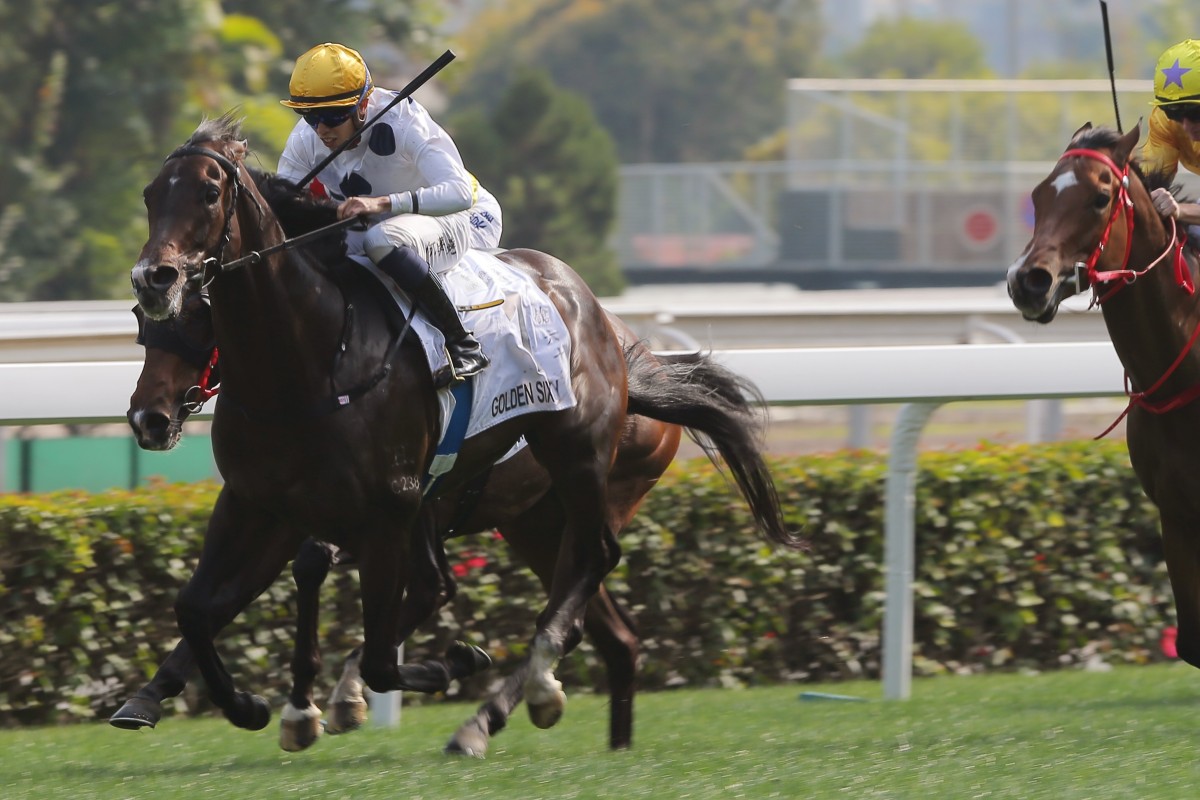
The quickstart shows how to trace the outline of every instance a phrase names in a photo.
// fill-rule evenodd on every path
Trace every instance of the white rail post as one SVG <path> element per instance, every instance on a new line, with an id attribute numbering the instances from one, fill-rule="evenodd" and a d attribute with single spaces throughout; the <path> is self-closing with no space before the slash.
<path id="1" fill-rule="evenodd" d="M 884 615 L 883 654 L 884 695 L 886 699 L 906 699 L 910 696 L 912 667 L 913 616 L 912 586 L 914 574 L 915 494 L 917 442 L 930 416 L 942 403 L 908 403 L 901 408 L 893 429 L 886 482 L 884 555 L 886 580 L 886 602 Z"/>
<path id="2" fill-rule="evenodd" d="M 375 727 L 398 727 L 401 721 L 402 691 L 398 690 L 384 693 L 370 693 L 368 700 L 371 725 Z M 403 642 L 398 649 L 398 664 L 404 664 L 404 647 Z"/>

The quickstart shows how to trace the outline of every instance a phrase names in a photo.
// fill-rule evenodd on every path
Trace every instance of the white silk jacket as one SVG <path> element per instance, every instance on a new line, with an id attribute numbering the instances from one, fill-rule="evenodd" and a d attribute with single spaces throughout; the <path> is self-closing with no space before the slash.
<path id="1" fill-rule="evenodd" d="M 454 142 L 417 101 L 409 98 L 398 103 L 365 131 L 355 146 L 344 151 L 316 176 L 333 200 L 340 201 L 352 196 L 393 196 L 393 212 L 378 218 L 404 213 L 440 216 L 472 208 L 482 199 L 495 200 L 466 168 Z M 296 182 L 329 155 L 330 151 L 306 121 L 300 119 L 290 135 L 280 158 L 277 172 L 282 177 Z M 376 88 L 368 99 L 367 120 L 394 99 L 395 92 Z"/>

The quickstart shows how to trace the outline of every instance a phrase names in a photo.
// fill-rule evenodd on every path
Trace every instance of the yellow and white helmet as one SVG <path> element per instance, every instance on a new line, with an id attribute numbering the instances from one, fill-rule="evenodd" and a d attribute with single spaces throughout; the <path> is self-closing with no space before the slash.
<path id="1" fill-rule="evenodd" d="M 336 43 L 323 43 L 312 48 L 297 59 L 289 84 L 290 99 L 279 101 L 285 106 L 299 110 L 324 107 L 353 106 L 369 95 L 373 88 L 369 71 L 362 56 L 355 50 Z"/>
<path id="2" fill-rule="evenodd" d="M 1157 106 L 1167 106 L 1180 103 L 1200 103 L 1200 40 L 1188 39 L 1170 47 L 1161 55 L 1155 68 L 1154 81 L 1155 96 L 1152 105 Z"/>

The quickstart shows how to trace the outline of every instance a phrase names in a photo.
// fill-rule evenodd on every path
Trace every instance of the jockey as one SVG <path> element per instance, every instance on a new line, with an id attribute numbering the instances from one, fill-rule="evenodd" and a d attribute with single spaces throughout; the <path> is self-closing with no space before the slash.
<path id="1" fill-rule="evenodd" d="M 403 289 L 445 337 L 455 383 L 482 371 L 490 363 L 436 276 L 456 265 L 468 248 L 497 248 L 502 230 L 501 210 L 495 198 L 466 170 L 456 145 L 421 105 L 410 97 L 394 106 L 316 176 L 332 199 L 339 201 L 338 218 L 366 215 L 370 226 L 364 236 L 347 235 L 350 252 L 363 252 Z M 359 52 L 339 44 L 322 43 L 297 58 L 289 86 L 290 97 L 280 102 L 303 116 L 289 136 L 277 169 L 280 176 L 297 182 L 395 97 L 394 92 L 373 86 L 368 68 Z"/>
<path id="2" fill-rule="evenodd" d="M 1141 164 L 1146 173 L 1161 173 L 1170 181 L 1174 179 L 1180 165 L 1191 172 L 1200 174 L 1200 40 L 1189 39 L 1169 47 L 1158 59 L 1154 76 L 1155 96 L 1151 103 L 1154 107 L 1149 119 L 1149 133 L 1141 153 Z M 1174 217 L 1187 226 L 1200 225 L 1200 203 L 1179 203 L 1168 189 L 1154 189 L 1151 196 L 1156 208 L 1163 217 Z"/>

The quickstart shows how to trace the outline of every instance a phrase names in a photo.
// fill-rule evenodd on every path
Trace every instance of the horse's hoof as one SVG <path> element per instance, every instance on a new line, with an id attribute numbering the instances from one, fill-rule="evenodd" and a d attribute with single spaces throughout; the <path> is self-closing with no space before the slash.
<path id="1" fill-rule="evenodd" d="M 366 721 L 368 705 L 364 701 L 340 701 L 332 704 L 328 710 L 328 719 L 325 725 L 325 732 L 331 735 L 336 735 L 349 732 L 358 729 Z"/>
<path id="2" fill-rule="evenodd" d="M 316 742 L 322 732 L 321 713 L 314 705 L 303 711 L 297 710 L 289 703 L 281 716 L 280 733 L 280 747 L 284 750 L 290 752 L 297 752 L 307 749 Z"/>
<path id="3" fill-rule="evenodd" d="M 230 722 L 236 726 L 248 730 L 255 731 L 264 729 L 270 723 L 271 715 L 270 707 L 262 697 L 245 692 L 238 692 L 235 697 L 233 710 L 225 715 Z"/>
<path id="4" fill-rule="evenodd" d="M 128 730 L 140 730 L 144 728 L 153 729 L 161 718 L 161 705 L 157 702 L 141 698 L 134 697 L 127 701 L 109 720 L 110 724 L 118 728 Z"/>
<path id="5" fill-rule="evenodd" d="M 446 745 L 443 752 L 447 755 L 464 756 L 479 758 L 485 758 L 489 743 L 489 738 L 476 721 L 472 720 L 462 726 Z"/>
<path id="6" fill-rule="evenodd" d="M 461 641 L 456 641 L 446 650 L 446 659 L 452 679 L 458 679 L 476 674 L 490 667 L 493 663 L 491 658 L 485 651 L 478 647 Z"/>
<path id="7" fill-rule="evenodd" d="M 536 702 L 527 697 L 526 702 L 531 720 L 535 726 L 541 729 L 548 729 L 557 724 L 563 715 L 566 701 L 566 694 L 559 688 Z"/>

